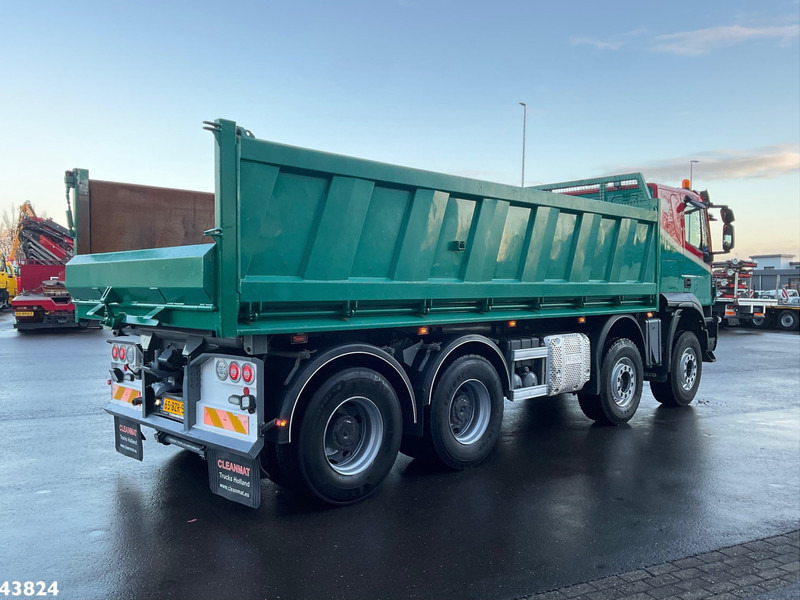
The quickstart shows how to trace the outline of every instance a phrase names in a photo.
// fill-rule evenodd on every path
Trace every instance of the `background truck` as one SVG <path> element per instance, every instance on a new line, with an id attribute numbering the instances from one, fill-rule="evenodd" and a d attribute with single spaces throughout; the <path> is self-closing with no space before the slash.
<path id="1" fill-rule="evenodd" d="M 752 271 L 758 265 L 754 262 L 735 258 L 730 260 L 714 262 L 712 275 L 716 291 L 716 297 L 712 312 L 719 317 L 723 325 L 735 326 L 742 325 L 751 325 L 754 318 L 763 320 L 768 302 L 757 296 L 752 288 Z"/>
<path id="2" fill-rule="evenodd" d="M 65 265 L 73 255 L 73 239 L 68 230 L 52 220 L 37 217 L 28 202 L 21 207 L 11 255 L 16 259 L 17 281 L 17 294 L 10 303 L 15 315 L 15 328 L 22 332 L 37 329 L 68 328 L 88 325 L 89 321 L 83 320 L 76 322 L 74 305 L 64 283 Z"/>
<path id="3" fill-rule="evenodd" d="M 645 183 L 640 173 L 522 189 L 260 141 L 232 121 L 205 123 L 215 138 L 215 195 L 131 186 L 138 194 L 115 194 L 126 185 L 90 180 L 86 169 L 68 171 L 65 183 L 75 196 L 78 255 L 67 265 L 67 282 L 80 318 L 100 320 L 118 336 L 109 341 L 110 399 L 106 409 L 115 419 L 115 449 L 131 458 L 143 459 L 142 426 L 155 429 L 155 440 L 192 451 L 207 459 L 211 491 L 237 502 L 258 507 L 262 472 L 281 485 L 302 488 L 331 504 L 348 504 L 369 495 L 389 472 L 399 451 L 457 469 L 472 467 L 487 458 L 499 437 L 506 397 L 510 402 L 575 392 L 582 411 L 597 423 L 624 424 L 634 415 L 646 380 L 660 403 L 683 406 L 692 402 L 700 383 L 703 361 L 713 361 L 718 334 L 713 304 L 707 193 Z M 722 206 L 724 252 L 733 246 L 733 212 Z"/>
<path id="4" fill-rule="evenodd" d="M 776 328 L 788 331 L 800 329 L 800 297 L 795 289 L 779 289 L 770 292 L 758 291 L 754 294 L 764 305 L 764 314 L 754 317 L 749 324 L 755 328 Z"/>

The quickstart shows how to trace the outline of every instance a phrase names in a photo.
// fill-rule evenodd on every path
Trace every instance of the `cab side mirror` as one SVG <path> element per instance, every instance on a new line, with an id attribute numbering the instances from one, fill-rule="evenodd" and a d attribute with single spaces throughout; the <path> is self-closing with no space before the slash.
<path id="1" fill-rule="evenodd" d="M 722 240 L 723 252 L 727 253 L 734 247 L 735 243 L 735 237 L 734 226 L 727 220 L 723 226 L 722 236 Z"/>
<path id="2" fill-rule="evenodd" d="M 727 224 L 732 223 L 735 219 L 732 209 L 727 207 L 722 207 L 720 211 L 720 215 L 723 223 Z"/>

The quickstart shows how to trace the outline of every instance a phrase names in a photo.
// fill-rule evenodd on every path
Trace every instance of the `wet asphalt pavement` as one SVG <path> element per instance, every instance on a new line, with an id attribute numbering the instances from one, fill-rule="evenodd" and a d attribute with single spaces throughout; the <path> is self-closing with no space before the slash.
<path id="1" fill-rule="evenodd" d="M 58 582 L 60 599 L 127 598 L 353 598 L 510 599 L 797 529 L 800 518 L 800 339 L 797 333 L 723 330 L 716 364 L 704 364 L 703 380 L 695 403 L 687 409 L 662 409 L 646 390 L 640 409 L 628 427 L 596 427 L 582 415 L 573 396 L 507 403 L 502 439 L 486 464 L 463 473 L 434 472 L 401 455 L 379 492 L 359 505 L 329 509 L 285 492 L 265 480 L 261 508 L 255 511 L 210 494 L 205 463 L 193 454 L 157 444 L 145 428 L 144 462 L 139 463 L 114 452 L 113 420 L 101 410 L 106 401 L 107 332 L 93 331 L 19 335 L 12 328 L 8 310 L 0 317 L 0 580 Z"/>

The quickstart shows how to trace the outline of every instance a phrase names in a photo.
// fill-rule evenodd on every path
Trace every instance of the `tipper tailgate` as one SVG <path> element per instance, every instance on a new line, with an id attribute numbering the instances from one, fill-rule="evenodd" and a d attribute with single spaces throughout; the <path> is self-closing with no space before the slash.
<path id="1" fill-rule="evenodd" d="M 106 324 L 122 323 L 148 325 L 160 325 L 201 329 L 214 329 L 212 313 L 215 309 L 215 259 L 214 244 L 195 245 L 75 256 L 66 268 L 66 284 L 75 302 L 79 318 L 105 319 Z"/>

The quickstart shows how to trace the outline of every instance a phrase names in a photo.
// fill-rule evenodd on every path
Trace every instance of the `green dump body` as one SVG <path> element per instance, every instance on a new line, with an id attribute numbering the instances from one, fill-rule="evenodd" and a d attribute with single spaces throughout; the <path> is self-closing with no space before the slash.
<path id="1" fill-rule="evenodd" d="M 512 320 L 658 310 L 660 250 L 659 209 L 640 173 L 592 180 L 597 190 L 591 197 L 503 185 L 330 154 L 258 140 L 229 120 L 209 124 L 216 142 L 214 228 L 206 232 L 206 244 L 78 255 L 67 265 L 66 282 L 77 306 L 78 318 L 99 319 L 112 326 L 136 325 L 196 330 L 224 337 Z"/>

